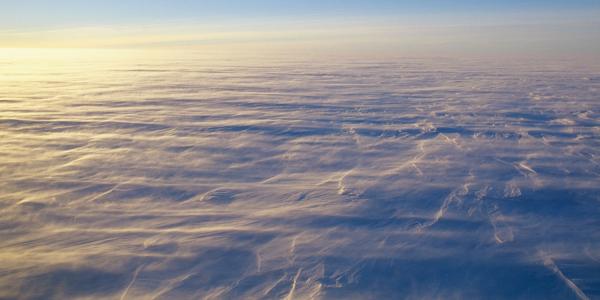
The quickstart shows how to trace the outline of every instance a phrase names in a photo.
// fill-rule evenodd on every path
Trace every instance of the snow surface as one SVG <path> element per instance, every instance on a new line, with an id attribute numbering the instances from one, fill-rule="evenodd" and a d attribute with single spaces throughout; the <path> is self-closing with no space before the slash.
<path id="1" fill-rule="evenodd" d="M 0 298 L 45 299 L 107 298 L 112 299 L 459 299 L 600 299 L 600 68 L 572 66 L 565 62 L 485 62 L 473 60 L 401 59 L 382 61 L 321 60 L 259 61 L 182 58 L 122 61 L 42 58 L 0 59 Z"/>

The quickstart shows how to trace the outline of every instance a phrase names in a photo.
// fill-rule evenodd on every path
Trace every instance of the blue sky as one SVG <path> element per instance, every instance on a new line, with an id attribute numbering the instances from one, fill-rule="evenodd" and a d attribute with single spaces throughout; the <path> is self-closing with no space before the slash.
<path id="1" fill-rule="evenodd" d="M 250 45 L 271 49 L 285 44 L 296 49 L 303 48 L 354 49 L 385 50 L 389 52 L 441 54 L 475 52 L 525 52 L 539 54 L 563 52 L 567 54 L 600 52 L 600 0 L 564 0 L 486 1 L 464 0 L 453 1 L 433 0 L 410 1 L 396 0 L 315 0 L 293 1 L 257 0 L 114 0 L 92 1 L 67 0 L 57 1 L 32 0 L 14 1 L 0 0 L 0 48 L 60 48 L 81 47 L 104 48 L 108 47 L 203 46 L 210 44 L 244 46 L 247 51 Z"/>
<path id="2" fill-rule="evenodd" d="M 599 10 L 600 0 L 576 0 L 568 1 L 546 0 L 532 0 L 518 1 L 514 0 L 490 1 L 460 0 L 456 1 L 430 0 L 413 1 L 391 0 L 315 0 L 293 1 L 259 0 L 202 0 L 198 1 L 186 0 L 114 0 L 92 1 L 66 0 L 53 1 L 47 0 L 9 1 L 1 0 L 0 21 L 4 29 L 43 26 L 63 26 L 153 23 L 165 21 L 190 20 L 200 21 L 227 18 L 275 18 L 353 16 L 404 16 L 413 14 L 464 15 L 521 13 L 525 12 L 538 13 L 560 13 L 569 14 L 579 11 Z"/>

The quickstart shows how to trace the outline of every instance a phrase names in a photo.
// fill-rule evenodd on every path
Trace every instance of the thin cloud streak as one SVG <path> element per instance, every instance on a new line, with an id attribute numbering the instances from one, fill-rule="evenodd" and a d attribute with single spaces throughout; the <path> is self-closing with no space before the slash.
<path id="1" fill-rule="evenodd" d="M 396 21 L 372 21 L 368 20 L 323 22 L 316 20 L 310 21 L 269 22 L 225 25 L 189 23 L 184 24 L 172 23 L 141 26 L 101 26 L 44 30 L 8 31 L 1 33 L 0 47 L 10 48 L 173 48 L 236 52 L 265 52 L 307 51 L 347 53 L 441 56 L 448 56 L 517 54 L 543 56 L 570 55 L 592 56 L 600 50 L 600 33 L 590 29 L 591 25 L 587 20 L 559 24 L 545 23 L 529 23 L 497 24 L 490 22 L 476 26 L 461 24 L 452 25 L 432 24 L 427 25 L 416 23 Z"/>

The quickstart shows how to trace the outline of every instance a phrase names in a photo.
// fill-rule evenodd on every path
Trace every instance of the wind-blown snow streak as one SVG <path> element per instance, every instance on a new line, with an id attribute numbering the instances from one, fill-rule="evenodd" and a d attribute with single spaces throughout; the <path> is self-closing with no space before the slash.
<path id="1" fill-rule="evenodd" d="M 0 298 L 47 299 L 107 298 L 114 299 L 399 299 L 496 299 L 592 299 L 600 297 L 600 107 L 600 68 L 577 67 L 564 63 L 489 64 L 478 61 L 455 61 L 414 59 L 358 62 L 209 60 L 195 58 L 118 61 L 65 58 L 53 60 L 2 59 L 0 68 Z"/>

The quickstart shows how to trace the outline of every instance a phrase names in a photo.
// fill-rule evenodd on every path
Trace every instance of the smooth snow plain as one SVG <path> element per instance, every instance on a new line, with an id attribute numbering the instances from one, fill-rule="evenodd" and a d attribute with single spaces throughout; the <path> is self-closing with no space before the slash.
<path id="1" fill-rule="evenodd" d="M 0 299 L 43 299 L 600 299 L 600 67 L 573 65 L 565 61 L 492 61 L 445 59 L 335 60 L 276 60 L 210 59 L 193 57 L 112 60 L 95 57 L 40 57 L 0 59 Z"/>

